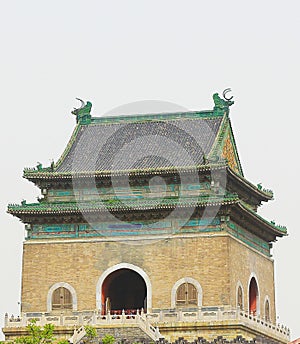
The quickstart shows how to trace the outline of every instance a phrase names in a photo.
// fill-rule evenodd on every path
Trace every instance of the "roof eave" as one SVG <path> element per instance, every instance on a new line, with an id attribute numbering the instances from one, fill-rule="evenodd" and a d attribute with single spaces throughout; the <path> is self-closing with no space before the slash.
<path id="1" fill-rule="evenodd" d="M 147 175 L 151 174 L 155 175 L 164 173 L 169 174 L 180 172 L 184 172 L 188 173 L 197 170 L 200 172 L 223 169 L 227 168 L 226 167 L 226 163 L 220 162 L 222 163 L 212 163 L 203 165 L 193 166 L 171 167 L 170 168 L 166 167 L 146 169 L 126 170 L 118 170 L 112 171 L 108 170 L 104 171 L 83 171 L 79 173 L 69 172 L 60 172 L 50 171 L 49 169 L 45 169 L 42 171 L 25 169 L 22 177 L 32 182 L 40 180 L 54 180 L 61 179 L 84 178 L 100 177 L 121 176 L 125 176 L 129 174 L 138 176 L 141 175 Z"/>
<path id="2" fill-rule="evenodd" d="M 276 237 L 280 237 L 287 236 L 287 232 L 286 227 L 276 226 L 257 214 L 257 213 L 249 209 L 240 202 L 237 202 L 236 205 L 239 209 L 243 211 L 244 214 L 255 221 L 259 224 L 264 226 L 264 227 L 269 233 L 270 234 L 274 236 L 274 242 L 276 239 Z M 282 228 L 281 230 L 278 228 Z"/>
<path id="3" fill-rule="evenodd" d="M 254 193 L 257 197 L 258 198 L 262 200 L 260 201 L 264 201 L 266 202 L 270 200 L 273 200 L 273 193 L 270 191 L 264 191 L 264 189 L 261 190 L 256 186 L 250 182 L 244 177 L 240 175 L 234 171 L 228 166 L 227 165 L 227 169 L 229 176 L 230 176 L 235 180 L 240 183 L 247 187 L 250 192 Z"/>
<path id="4" fill-rule="evenodd" d="M 132 207 L 108 206 L 102 207 L 92 206 L 82 207 L 78 206 L 61 208 L 62 209 L 51 209 L 51 205 L 45 209 L 38 209 L 37 206 L 35 210 L 32 206 L 36 206 L 35 204 L 17 205 L 12 205 L 8 206 L 7 213 L 17 217 L 21 218 L 22 215 L 26 216 L 31 215 L 44 215 L 67 214 L 78 214 L 86 212 L 121 211 L 127 211 L 158 210 L 171 209 L 177 207 L 182 208 L 186 208 L 193 207 L 202 208 L 207 206 L 211 207 L 231 205 L 238 202 L 238 197 L 233 197 L 223 200 L 211 200 L 192 203 L 184 202 L 181 204 L 162 204 L 154 207 L 150 205 Z M 75 205 L 78 203 L 74 203 Z"/>

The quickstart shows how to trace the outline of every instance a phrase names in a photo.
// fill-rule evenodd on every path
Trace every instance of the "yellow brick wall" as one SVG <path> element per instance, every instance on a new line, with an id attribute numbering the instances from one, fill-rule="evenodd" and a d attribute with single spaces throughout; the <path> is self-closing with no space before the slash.
<path id="1" fill-rule="evenodd" d="M 229 252 L 230 282 L 231 296 L 232 304 L 236 306 L 236 288 L 238 281 L 241 283 L 243 290 L 243 296 L 244 309 L 248 311 L 249 297 L 249 284 L 250 276 L 254 275 L 257 280 L 259 290 L 260 308 L 260 315 L 264 317 L 264 305 L 265 297 L 269 295 L 270 305 L 270 313 L 271 319 L 274 323 L 276 319 L 275 303 L 274 278 L 274 267 L 273 260 L 251 249 L 244 244 L 242 244 L 234 239 L 229 239 Z"/>
<path id="2" fill-rule="evenodd" d="M 242 283 L 244 291 L 244 304 L 247 304 L 248 293 L 247 289 L 251 271 L 257 275 L 262 304 L 267 293 L 270 297 L 271 315 L 275 321 L 273 261 L 259 254 L 227 235 L 214 234 L 196 236 L 187 235 L 183 237 L 175 236 L 143 245 L 131 245 L 113 241 L 96 241 L 91 239 L 84 242 L 75 240 L 50 242 L 37 242 L 33 240 L 24 244 L 22 287 L 22 312 L 42 312 L 47 310 L 46 303 L 48 290 L 54 284 L 60 282 L 69 283 L 76 291 L 78 302 L 78 310 L 96 310 L 96 285 L 103 272 L 114 265 L 121 263 L 129 263 L 141 268 L 148 276 L 152 285 L 152 308 L 171 308 L 171 291 L 174 284 L 181 278 L 190 277 L 198 281 L 202 287 L 203 295 L 203 306 L 216 306 L 227 305 L 236 306 L 236 285 L 238 280 Z"/>
<path id="3" fill-rule="evenodd" d="M 117 242 L 93 241 L 81 242 L 74 240 L 67 242 L 60 240 L 54 243 L 46 242 L 42 243 L 28 242 L 24 244 L 22 292 L 22 311 L 26 312 L 33 311 L 46 311 L 46 301 L 49 288 L 57 282 L 67 282 L 76 290 L 78 301 L 78 310 L 96 310 L 96 286 L 100 276 L 107 269 L 118 263 L 128 263 L 137 266 L 146 272 L 152 284 L 152 308 L 171 308 L 171 291 L 174 284 L 180 279 L 186 277 L 192 277 L 200 283 L 203 291 L 203 306 L 229 304 L 228 250 L 223 248 L 228 247 L 228 236 L 207 236 L 179 238 L 175 236 L 165 240 L 156 241 L 152 244 L 138 245 L 131 245 Z"/>

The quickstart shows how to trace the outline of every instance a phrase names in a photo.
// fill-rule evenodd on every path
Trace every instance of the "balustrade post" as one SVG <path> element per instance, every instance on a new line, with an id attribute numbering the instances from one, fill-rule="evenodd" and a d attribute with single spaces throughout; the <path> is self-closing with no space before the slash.
<path id="1" fill-rule="evenodd" d="M 197 311 L 197 320 L 200 321 L 201 319 L 201 308 L 199 307 Z"/>
<path id="2" fill-rule="evenodd" d="M 177 319 L 178 321 L 182 321 L 182 314 L 183 314 L 181 309 L 180 308 L 177 314 Z"/>
<path id="3" fill-rule="evenodd" d="M 96 323 L 96 311 L 94 311 L 92 317 L 92 325 L 95 325 Z"/>
<path id="4" fill-rule="evenodd" d="M 122 310 L 121 319 L 122 323 L 124 323 L 126 318 L 125 316 L 125 312 L 123 308 Z"/>
<path id="5" fill-rule="evenodd" d="M 42 313 L 41 318 L 41 326 L 44 326 L 46 323 L 46 318 L 45 313 Z"/>
<path id="6" fill-rule="evenodd" d="M 223 320 L 223 314 L 220 307 L 218 307 L 217 314 L 217 320 Z"/>
<path id="7" fill-rule="evenodd" d="M 164 311 L 160 310 L 159 317 L 159 321 L 163 321 L 163 312 Z"/>
<path id="8" fill-rule="evenodd" d="M 147 333 L 149 333 L 150 329 L 150 325 L 149 321 L 146 321 L 146 323 L 144 325 L 145 328 Z"/>
<path id="9" fill-rule="evenodd" d="M 60 315 L 60 326 L 64 326 L 64 321 L 63 316 L 64 314 L 63 311 Z"/>
<path id="10" fill-rule="evenodd" d="M 83 325 L 83 315 L 81 311 L 79 314 L 78 322 L 79 320 L 79 325 Z"/>
<path id="11" fill-rule="evenodd" d="M 22 313 L 21 323 L 22 327 L 25 327 L 27 324 L 27 318 L 26 313 Z"/>
<path id="12" fill-rule="evenodd" d="M 111 315 L 109 310 L 108 309 L 106 319 L 108 324 L 112 323 L 111 322 Z"/>

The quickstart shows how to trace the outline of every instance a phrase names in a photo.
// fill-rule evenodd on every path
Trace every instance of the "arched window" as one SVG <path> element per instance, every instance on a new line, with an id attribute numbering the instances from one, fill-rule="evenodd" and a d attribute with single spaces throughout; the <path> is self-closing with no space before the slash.
<path id="1" fill-rule="evenodd" d="M 54 284 L 49 288 L 47 296 L 47 312 L 51 312 L 52 310 L 63 309 L 72 309 L 73 311 L 77 311 L 77 297 L 75 289 L 69 284 L 65 282 L 59 282 Z"/>
<path id="2" fill-rule="evenodd" d="M 259 311 L 258 296 L 258 288 L 256 280 L 253 276 L 250 281 L 249 288 L 249 312 L 254 315 L 257 315 Z"/>
<path id="3" fill-rule="evenodd" d="M 197 306 L 198 298 L 198 293 L 196 288 L 193 284 L 186 282 L 181 284 L 178 288 L 176 292 L 176 306 Z"/>
<path id="4" fill-rule="evenodd" d="M 237 293 L 237 305 L 239 308 L 239 309 L 243 310 L 243 294 L 242 287 L 240 286 L 238 286 Z"/>
<path id="5" fill-rule="evenodd" d="M 59 287 L 53 291 L 52 298 L 52 310 L 65 309 L 72 309 L 73 305 L 71 292 L 67 289 L 63 287 Z"/>
<path id="6" fill-rule="evenodd" d="M 270 322 L 270 306 L 269 301 L 267 298 L 265 302 L 265 308 L 264 306 L 265 312 L 265 320 L 266 322 Z"/>

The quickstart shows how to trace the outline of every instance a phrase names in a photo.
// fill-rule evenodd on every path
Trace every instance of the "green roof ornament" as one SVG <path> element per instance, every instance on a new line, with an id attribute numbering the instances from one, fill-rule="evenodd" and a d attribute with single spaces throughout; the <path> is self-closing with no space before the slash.
<path id="1" fill-rule="evenodd" d="M 220 97 L 218 93 L 213 94 L 213 98 L 215 106 L 214 107 L 214 111 L 218 112 L 220 110 L 228 110 L 230 106 L 234 104 L 234 101 L 232 101 L 233 97 L 234 96 L 227 98 L 226 95 L 228 92 L 232 92 L 230 88 L 226 88 L 223 92 L 223 98 L 225 99 L 220 98 Z"/>
<path id="2" fill-rule="evenodd" d="M 36 167 L 38 171 L 42 171 L 43 169 L 42 163 L 38 162 Z"/>
<path id="3" fill-rule="evenodd" d="M 75 98 L 81 102 L 81 107 L 79 108 L 74 108 L 74 109 L 71 113 L 75 115 L 76 115 L 76 119 L 77 123 L 88 124 L 91 122 L 91 114 L 90 114 L 92 106 L 92 103 L 88 101 L 86 103 L 82 100 L 78 98 Z"/>

